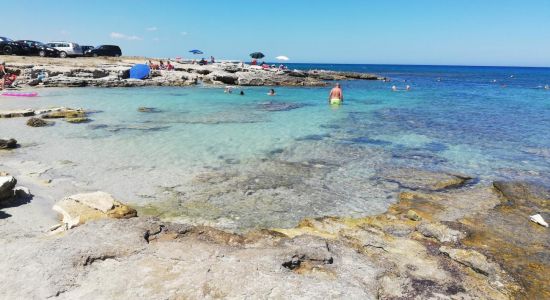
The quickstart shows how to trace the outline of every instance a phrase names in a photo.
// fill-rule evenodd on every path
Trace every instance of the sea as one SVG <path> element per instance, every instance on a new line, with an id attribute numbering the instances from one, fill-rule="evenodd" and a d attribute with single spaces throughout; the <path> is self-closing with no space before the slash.
<path id="1" fill-rule="evenodd" d="M 0 97 L 0 110 L 65 106 L 89 110 L 92 121 L 84 124 L 70 124 L 57 119 L 54 126 L 35 128 L 25 126 L 25 119 L 17 118 L 0 120 L 0 137 L 15 137 L 22 146 L 16 151 L 0 156 L 0 164 L 14 169 L 21 168 L 30 176 L 51 180 L 50 186 L 63 185 L 68 192 L 103 191 L 111 193 L 121 201 L 139 207 L 143 212 L 174 221 L 211 225 L 226 229 L 243 230 L 261 227 L 292 227 L 306 217 L 337 216 L 358 217 L 381 213 L 397 201 L 401 186 L 384 178 L 388 173 L 419 170 L 465 174 L 475 178 L 476 183 L 489 185 L 494 180 L 527 180 L 550 184 L 550 90 L 543 88 L 550 83 L 550 68 L 433 66 L 313 64 L 289 64 L 290 69 L 317 69 L 374 73 L 387 77 L 389 81 L 342 81 L 345 100 L 342 106 L 331 106 L 327 103 L 330 87 L 274 87 L 276 96 L 266 95 L 271 87 L 252 87 L 236 88 L 232 94 L 224 93 L 224 86 L 116 88 L 79 88 L 37 89 L 40 96 L 33 98 Z M 149 112 L 139 112 L 140 107 L 152 108 Z"/>

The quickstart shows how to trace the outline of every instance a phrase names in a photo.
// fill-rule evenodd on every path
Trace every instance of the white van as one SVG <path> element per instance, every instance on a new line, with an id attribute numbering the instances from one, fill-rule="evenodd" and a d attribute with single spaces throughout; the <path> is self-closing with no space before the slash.
<path id="1" fill-rule="evenodd" d="M 64 58 L 70 56 L 74 57 L 75 56 L 82 56 L 83 52 L 79 44 L 68 42 L 51 42 L 46 45 L 53 48 L 54 48 L 60 51 L 59 57 Z"/>

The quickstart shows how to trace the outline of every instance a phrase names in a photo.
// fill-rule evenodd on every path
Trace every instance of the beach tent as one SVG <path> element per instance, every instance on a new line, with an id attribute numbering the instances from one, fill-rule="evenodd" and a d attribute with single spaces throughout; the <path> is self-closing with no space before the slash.
<path id="1" fill-rule="evenodd" d="M 130 78 L 137 79 L 144 79 L 148 77 L 150 72 L 150 69 L 148 65 L 144 64 L 135 64 L 130 70 Z"/>

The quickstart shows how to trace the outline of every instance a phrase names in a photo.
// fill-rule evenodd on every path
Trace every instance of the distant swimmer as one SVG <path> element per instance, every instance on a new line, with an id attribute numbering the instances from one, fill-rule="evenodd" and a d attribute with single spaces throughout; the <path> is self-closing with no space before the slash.
<path id="1" fill-rule="evenodd" d="M 411 86 L 410 85 L 406 85 L 406 91 L 410 91 L 411 90 Z"/>
<path id="2" fill-rule="evenodd" d="M 498 81 L 495 79 L 491 81 L 494 83 L 496 83 Z"/>
<path id="3" fill-rule="evenodd" d="M 245 95 L 245 94 L 243 90 L 241 90 L 240 93 L 240 95 Z"/>
<path id="4" fill-rule="evenodd" d="M 269 96 L 275 96 L 276 94 L 275 90 L 274 89 L 270 89 L 270 91 L 268 93 Z"/>
<path id="5" fill-rule="evenodd" d="M 338 82 L 330 92 L 329 97 L 329 104 L 334 104 L 338 105 L 339 104 L 343 104 L 344 99 L 343 94 L 341 87 L 341 86 Z"/>
<path id="6" fill-rule="evenodd" d="M 228 86 L 226 88 L 225 86 L 224 93 L 228 93 L 231 94 L 232 92 L 232 87 Z"/>
<path id="7" fill-rule="evenodd" d="M 544 86 L 545 91 L 546 90 L 550 90 L 550 84 L 549 86 L 548 84 Z"/>
<path id="8" fill-rule="evenodd" d="M 398 91 L 397 87 L 394 85 L 391 87 L 391 90 L 395 92 L 396 91 Z"/>

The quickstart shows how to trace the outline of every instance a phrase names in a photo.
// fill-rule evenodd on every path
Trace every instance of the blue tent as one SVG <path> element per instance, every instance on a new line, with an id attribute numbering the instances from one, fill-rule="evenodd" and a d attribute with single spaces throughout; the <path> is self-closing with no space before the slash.
<path id="1" fill-rule="evenodd" d="M 145 64 L 135 64 L 130 70 L 130 78 L 137 79 L 144 79 L 149 76 L 150 70 L 149 66 Z"/>

